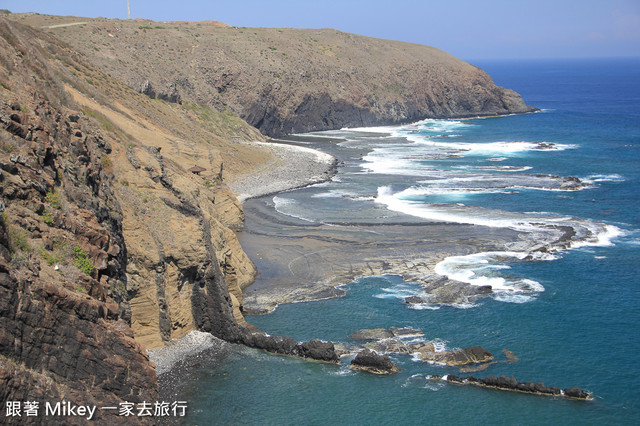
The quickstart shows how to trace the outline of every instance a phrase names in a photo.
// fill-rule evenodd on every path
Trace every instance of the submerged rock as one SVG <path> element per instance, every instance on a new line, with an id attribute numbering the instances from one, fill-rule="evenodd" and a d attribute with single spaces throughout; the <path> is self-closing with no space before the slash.
<path id="1" fill-rule="evenodd" d="M 418 352 L 418 356 L 422 361 L 439 363 L 451 366 L 459 366 L 477 363 L 484 363 L 493 361 L 494 358 L 491 352 L 479 346 L 475 346 L 452 352 L 448 351 L 442 352 L 432 352 L 425 350 Z"/>
<path id="2" fill-rule="evenodd" d="M 403 337 L 419 335 L 421 336 L 425 334 L 420 330 L 409 327 L 403 327 L 401 328 L 392 328 L 390 329 L 396 337 Z"/>
<path id="3" fill-rule="evenodd" d="M 370 340 L 385 339 L 395 337 L 392 331 L 388 329 L 380 328 L 375 329 L 363 329 L 354 331 L 350 336 L 351 339 L 356 340 Z"/>
<path id="4" fill-rule="evenodd" d="M 424 333 L 420 330 L 408 327 L 404 327 L 400 328 L 392 328 L 388 329 L 384 328 L 364 329 L 354 331 L 350 336 L 351 339 L 356 340 L 371 340 L 388 339 L 396 337 L 398 338 L 415 335 L 423 335 Z"/>
<path id="5" fill-rule="evenodd" d="M 393 374 L 399 371 L 398 367 L 391 361 L 388 355 L 379 355 L 368 349 L 364 349 L 363 351 L 359 352 L 351 363 L 350 368 L 369 372 L 375 374 Z"/>

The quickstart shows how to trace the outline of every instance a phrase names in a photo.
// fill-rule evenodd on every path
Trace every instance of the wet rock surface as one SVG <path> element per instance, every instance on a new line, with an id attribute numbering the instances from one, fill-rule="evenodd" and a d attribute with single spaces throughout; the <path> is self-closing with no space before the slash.
<path id="1" fill-rule="evenodd" d="M 476 346 L 454 351 L 434 352 L 422 351 L 418 353 L 418 357 L 425 362 L 430 362 L 441 363 L 450 366 L 461 366 L 470 364 L 485 363 L 493 361 L 494 357 L 489 351 L 479 346 Z"/>
<path id="2" fill-rule="evenodd" d="M 479 346 L 475 346 L 454 351 L 438 351 L 433 341 L 405 341 L 409 338 L 420 338 L 425 334 L 420 330 L 406 327 L 404 328 L 392 328 L 362 329 L 351 333 L 350 338 L 357 341 L 365 341 L 362 346 L 371 351 L 382 354 L 388 353 L 403 354 L 413 354 L 422 361 L 450 366 L 464 366 L 474 364 L 487 364 L 493 362 L 494 358 L 492 353 Z"/>

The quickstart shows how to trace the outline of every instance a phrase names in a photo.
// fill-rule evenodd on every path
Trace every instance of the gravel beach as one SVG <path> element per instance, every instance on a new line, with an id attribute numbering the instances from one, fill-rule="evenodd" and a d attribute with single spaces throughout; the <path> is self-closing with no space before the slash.
<path id="1" fill-rule="evenodd" d="M 158 376 L 168 372 L 178 363 L 183 361 L 187 358 L 192 357 L 202 352 L 218 347 L 222 347 L 227 343 L 222 340 L 215 337 L 209 333 L 198 331 L 193 331 L 183 337 L 172 341 L 168 346 L 161 348 L 148 350 L 149 357 L 156 365 L 156 372 Z"/>
<path id="2" fill-rule="evenodd" d="M 241 176 L 228 184 L 237 195 L 238 201 L 243 202 L 251 198 L 272 194 L 290 189 L 298 188 L 328 180 L 335 174 L 336 159 L 331 155 L 309 148 L 286 144 L 267 142 L 248 142 L 252 144 L 267 148 L 273 156 L 272 160 L 247 175 Z"/>

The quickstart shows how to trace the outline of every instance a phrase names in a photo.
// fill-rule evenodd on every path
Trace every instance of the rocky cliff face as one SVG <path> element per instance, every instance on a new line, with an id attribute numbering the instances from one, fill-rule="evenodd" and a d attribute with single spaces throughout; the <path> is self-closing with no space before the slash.
<path id="1" fill-rule="evenodd" d="M 211 22 L 180 22 L 124 21 L 100 19 L 82 19 L 87 25 L 57 28 L 49 30 L 82 52 L 112 76 L 139 90 L 154 96 L 179 101 L 194 99 L 219 109 L 230 108 L 263 133 L 271 136 L 328 129 L 397 123 L 424 119 L 497 115 L 532 111 L 516 92 L 496 86 L 488 75 L 479 69 L 435 48 L 419 45 L 364 37 L 328 29 L 319 30 L 238 28 Z M 36 25 L 54 25 L 74 19 L 67 18 L 21 15 L 14 18 Z"/>
<path id="2" fill-rule="evenodd" d="M 123 401 L 136 402 L 157 400 L 156 376 L 145 350 L 199 328 L 227 340 L 240 341 L 247 328 L 241 313 L 242 291 L 252 280 L 256 269 L 241 249 L 233 230 L 242 226 L 244 213 L 223 180 L 237 168 L 249 168 L 260 160 L 260 154 L 229 140 L 231 135 L 254 139 L 262 136 L 233 115 L 148 99 L 89 66 L 76 52 L 49 35 L 0 18 L 0 300 L 0 400 L 69 401 L 86 405 L 113 405 Z M 187 170 L 196 163 L 207 170 L 196 176 Z M 237 163 L 225 168 L 221 165 L 231 155 Z"/>

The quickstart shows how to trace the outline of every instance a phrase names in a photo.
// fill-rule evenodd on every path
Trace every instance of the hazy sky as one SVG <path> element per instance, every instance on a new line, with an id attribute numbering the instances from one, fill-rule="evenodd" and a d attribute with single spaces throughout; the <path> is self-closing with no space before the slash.
<path id="1" fill-rule="evenodd" d="M 615 56 L 640 56 L 640 0 L 450 0 L 446 1 L 412 0 L 383 1 L 379 0 L 265 0 L 231 1 L 183 0 L 177 1 L 155 0 L 130 0 L 131 17 L 160 20 L 216 20 L 237 26 L 316 28 L 331 28 L 364 35 L 431 45 L 464 59 L 588 57 Z M 118 18 L 127 18 L 127 0 L 0 0 L 0 7 L 16 12 L 36 12 L 46 14 Z"/>

